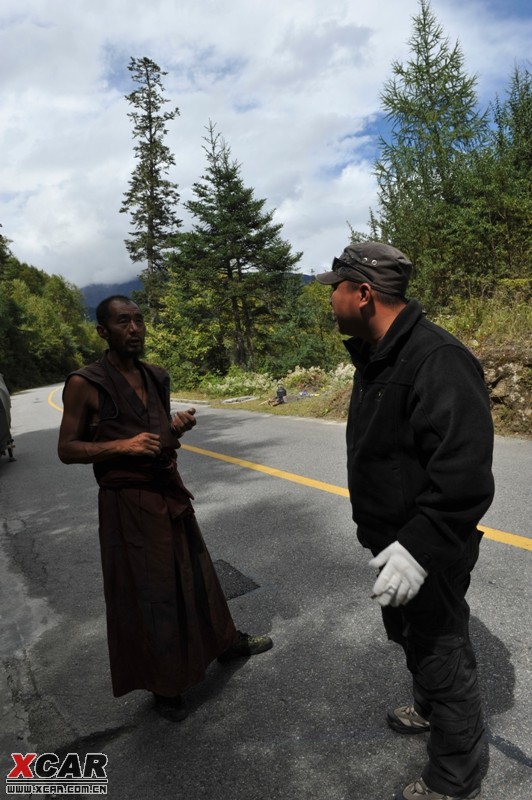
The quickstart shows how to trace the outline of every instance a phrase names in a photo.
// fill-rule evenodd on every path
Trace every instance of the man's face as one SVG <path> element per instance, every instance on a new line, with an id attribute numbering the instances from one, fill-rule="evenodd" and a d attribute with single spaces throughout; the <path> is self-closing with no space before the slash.
<path id="1" fill-rule="evenodd" d="M 349 281 L 345 280 L 333 286 L 330 301 L 334 317 L 335 317 L 340 333 L 358 337 L 363 336 L 362 320 L 359 309 L 360 295 L 360 291 L 359 286 Z"/>
<path id="2" fill-rule="evenodd" d="M 98 334 L 107 341 L 110 350 L 116 352 L 120 357 L 127 358 L 139 357 L 144 352 L 145 330 L 145 325 L 143 316 L 138 306 L 134 303 L 128 303 L 114 299 L 109 305 L 109 317 L 105 327 L 97 326 Z"/>

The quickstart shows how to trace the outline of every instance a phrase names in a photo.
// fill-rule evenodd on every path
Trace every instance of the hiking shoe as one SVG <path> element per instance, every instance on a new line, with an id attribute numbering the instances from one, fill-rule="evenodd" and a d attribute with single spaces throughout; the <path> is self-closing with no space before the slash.
<path id="1" fill-rule="evenodd" d="M 237 630 L 237 636 L 234 643 L 224 652 L 218 656 L 218 661 L 222 663 L 243 657 L 247 657 L 261 653 L 270 649 L 273 645 L 273 641 L 269 636 L 261 635 L 252 636 Z"/>
<path id="2" fill-rule="evenodd" d="M 179 722 L 184 720 L 188 716 L 188 711 L 182 696 L 168 697 L 153 693 L 155 711 L 161 716 L 173 722 Z"/>
<path id="3" fill-rule="evenodd" d="M 387 721 L 389 726 L 398 733 L 410 735 L 424 733 L 430 731 L 430 722 L 417 713 L 413 705 L 409 705 L 396 708 L 387 712 Z"/>
<path id="4" fill-rule="evenodd" d="M 431 790 L 427 786 L 423 779 L 419 779 L 405 787 L 402 791 L 396 792 L 394 796 L 394 800 L 418 800 L 418 798 L 427 798 L 427 800 L 472 800 L 476 798 L 480 800 L 480 788 L 474 790 L 470 793 L 466 795 L 450 795 Z"/>

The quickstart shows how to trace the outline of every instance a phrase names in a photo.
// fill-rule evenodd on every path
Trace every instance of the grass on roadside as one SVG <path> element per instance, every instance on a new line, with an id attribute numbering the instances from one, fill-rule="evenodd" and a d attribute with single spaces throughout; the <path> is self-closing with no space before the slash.
<path id="1" fill-rule="evenodd" d="M 255 399 L 237 402 L 233 400 L 229 403 L 220 398 L 209 398 L 194 392 L 176 392 L 172 395 L 175 400 L 183 400 L 193 405 L 194 401 L 208 402 L 209 406 L 213 408 L 222 408 L 226 410 L 244 410 L 281 416 L 303 417 L 327 419 L 338 421 L 346 421 L 348 405 L 351 392 L 351 385 L 328 390 L 314 396 L 303 396 L 289 393 L 284 404 L 273 405 L 273 396 L 259 396 Z"/>
<path id="2" fill-rule="evenodd" d="M 492 346 L 510 344 L 515 348 L 521 341 L 523 348 L 530 347 L 532 328 L 532 306 L 530 292 L 521 287 L 511 287 L 504 284 L 492 298 L 471 297 L 467 298 L 456 297 L 452 299 L 452 306 L 449 312 L 443 312 L 432 318 L 435 322 L 453 334 L 467 345 L 472 347 L 489 343 Z"/>
<path id="3" fill-rule="evenodd" d="M 242 402 L 225 403 L 219 400 L 209 400 L 209 406 L 227 409 L 238 409 L 277 415 L 316 418 L 325 418 L 337 420 L 346 420 L 348 399 L 352 389 L 343 389 L 325 392 L 316 396 L 301 396 L 288 395 L 284 403 L 277 405 L 270 404 L 268 397 Z"/>

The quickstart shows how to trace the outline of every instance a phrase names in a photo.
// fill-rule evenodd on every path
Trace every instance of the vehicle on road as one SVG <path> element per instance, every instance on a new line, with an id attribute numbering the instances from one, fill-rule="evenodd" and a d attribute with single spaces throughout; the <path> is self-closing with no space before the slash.
<path id="1" fill-rule="evenodd" d="M 11 399 L 2 374 L 0 372 L 0 456 L 7 454 L 10 461 L 15 461 L 13 451 L 15 446 L 11 432 Z"/>

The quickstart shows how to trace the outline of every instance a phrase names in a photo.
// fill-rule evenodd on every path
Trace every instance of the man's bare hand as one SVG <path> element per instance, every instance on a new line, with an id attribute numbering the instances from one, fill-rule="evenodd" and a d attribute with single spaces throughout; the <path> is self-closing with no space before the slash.
<path id="1" fill-rule="evenodd" d="M 156 456 L 160 454 L 161 450 L 160 435 L 147 432 L 143 432 L 133 437 L 122 442 L 127 455 L 149 455 Z"/>
<path id="2" fill-rule="evenodd" d="M 184 433 L 194 427 L 197 423 L 195 416 L 196 408 L 190 408 L 186 411 L 182 411 L 176 412 L 172 418 L 171 427 L 174 434 L 179 438 Z"/>

